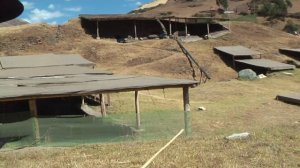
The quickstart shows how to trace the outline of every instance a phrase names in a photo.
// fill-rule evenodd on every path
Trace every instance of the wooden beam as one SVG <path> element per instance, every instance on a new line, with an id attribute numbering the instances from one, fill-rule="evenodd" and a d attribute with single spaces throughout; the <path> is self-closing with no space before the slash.
<path id="1" fill-rule="evenodd" d="M 105 99 L 103 94 L 101 94 L 99 95 L 100 101 L 101 111 L 102 117 L 105 117 L 107 114 L 106 110 Z"/>
<path id="2" fill-rule="evenodd" d="M 184 122 L 186 136 L 187 135 L 191 133 L 191 117 L 190 110 L 189 93 L 189 87 L 185 86 L 184 88 L 183 86 L 183 97 L 184 113 Z"/>
<path id="3" fill-rule="evenodd" d="M 99 21 L 96 22 L 97 26 L 97 30 L 95 31 L 97 31 L 97 35 L 96 39 L 99 40 L 100 38 L 100 34 L 99 30 L 100 32 L 99 27 Z"/>
<path id="4" fill-rule="evenodd" d="M 135 91 L 135 102 L 136 116 L 136 127 L 139 131 L 141 124 L 140 118 L 140 114 L 139 99 L 139 92 L 137 91 Z"/>
<path id="5" fill-rule="evenodd" d="M 207 35 L 209 39 L 210 31 L 210 25 L 211 24 L 207 23 Z"/>
<path id="6" fill-rule="evenodd" d="M 172 36 L 172 23 L 170 17 L 169 20 L 169 36 Z"/>
<path id="7" fill-rule="evenodd" d="M 29 105 L 29 110 L 31 114 L 32 117 L 37 117 L 38 115 L 37 107 L 36 102 L 36 100 L 34 99 L 32 99 L 28 101 Z"/>
<path id="8" fill-rule="evenodd" d="M 188 27 L 186 22 L 186 18 L 185 21 L 185 36 L 189 35 L 188 34 Z"/>

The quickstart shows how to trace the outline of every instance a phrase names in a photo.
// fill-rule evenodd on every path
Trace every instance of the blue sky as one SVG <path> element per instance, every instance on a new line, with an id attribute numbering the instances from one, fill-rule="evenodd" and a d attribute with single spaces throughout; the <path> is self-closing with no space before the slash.
<path id="1" fill-rule="evenodd" d="M 32 23 L 39 23 L 44 22 L 42 23 L 57 24 L 62 24 L 73 18 L 78 17 L 79 14 L 114 14 L 126 13 L 134 9 L 143 4 L 152 1 L 150 0 L 21 0 L 25 8 L 24 13 L 18 18 L 20 18 Z"/>

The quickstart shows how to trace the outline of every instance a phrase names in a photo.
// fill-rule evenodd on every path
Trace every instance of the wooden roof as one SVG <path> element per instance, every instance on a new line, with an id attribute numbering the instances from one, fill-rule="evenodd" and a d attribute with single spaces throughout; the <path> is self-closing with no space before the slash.
<path id="1" fill-rule="evenodd" d="M 3 69 L 29 68 L 44 67 L 46 67 L 75 65 L 84 66 L 91 66 L 95 65 L 95 64 L 85 59 L 79 55 L 74 55 L 68 54 L 70 55 L 63 55 L 47 54 L 45 55 L 39 55 L 19 56 L 10 56 L 0 57 L 0 70 Z"/>
<path id="2" fill-rule="evenodd" d="M 51 60 L 49 56 L 41 56 L 37 57 L 29 56 L 19 56 L 11 58 L 12 62 L 7 61 L 5 57 L 4 66 L 10 68 L 0 70 L 0 101 L 8 101 L 23 100 L 36 99 L 60 97 L 79 96 L 94 94 L 99 93 L 111 92 L 132 91 L 153 89 L 172 88 L 188 86 L 189 87 L 196 86 L 199 82 L 191 80 L 169 79 L 156 77 L 142 76 L 131 76 L 111 75 L 111 73 L 90 68 L 78 66 L 84 63 L 92 63 L 84 59 L 72 56 L 67 57 L 55 55 L 55 60 Z M 40 62 L 43 60 L 50 61 L 48 62 Z M 22 66 L 20 61 L 25 62 Z M 62 61 L 58 64 L 57 60 Z M 76 65 L 72 65 L 75 63 L 80 63 Z M 36 67 L 32 66 L 34 65 L 39 65 Z M 71 58 L 77 58 L 74 60 Z"/>
<path id="3" fill-rule="evenodd" d="M 214 49 L 220 52 L 222 52 L 228 54 L 232 56 L 247 56 L 260 55 L 261 53 L 250 49 L 243 46 L 222 46 L 218 47 L 215 47 Z"/>
<path id="4" fill-rule="evenodd" d="M 242 60 L 236 60 L 236 62 L 246 64 L 251 66 L 258 67 L 266 69 L 273 71 L 278 70 L 284 70 L 295 69 L 295 66 L 293 65 L 282 63 L 279 62 L 266 59 L 246 59 Z"/>
<path id="5" fill-rule="evenodd" d="M 222 21 L 227 20 L 222 18 L 202 17 L 188 17 L 182 18 L 184 17 L 166 16 L 159 16 L 155 17 L 147 16 L 139 14 L 82 14 L 78 16 L 82 19 L 84 19 L 92 21 L 109 21 L 128 20 L 154 20 L 158 19 L 163 20 L 169 20 L 173 22 L 186 23 L 190 24 L 203 23 L 213 23 L 218 21 Z"/>
<path id="6" fill-rule="evenodd" d="M 150 17 L 144 16 L 137 14 L 81 14 L 78 16 L 82 19 L 92 20 L 97 21 L 95 20 L 100 21 L 117 20 L 153 20 L 157 19 L 154 17 Z"/>

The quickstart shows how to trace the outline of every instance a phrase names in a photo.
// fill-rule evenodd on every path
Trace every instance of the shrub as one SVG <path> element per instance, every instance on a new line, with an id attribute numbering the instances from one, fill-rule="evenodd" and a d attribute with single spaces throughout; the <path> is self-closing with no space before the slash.
<path id="1" fill-rule="evenodd" d="M 268 17 L 269 21 L 270 20 L 277 18 L 284 18 L 288 13 L 288 8 L 293 6 L 290 0 L 268 0 L 266 1 L 262 1 L 262 7 L 259 9 L 258 14 L 262 16 Z"/>
<path id="2" fill-rule="evenodd" d="M 292 20 L 288 20 L 286 26 L 285 24 L 284 31 L 285 31 L 292 34 L 295 34 L 296 31 L 297 33 L 299 29 L 299 25 L 295 24 Z"/>

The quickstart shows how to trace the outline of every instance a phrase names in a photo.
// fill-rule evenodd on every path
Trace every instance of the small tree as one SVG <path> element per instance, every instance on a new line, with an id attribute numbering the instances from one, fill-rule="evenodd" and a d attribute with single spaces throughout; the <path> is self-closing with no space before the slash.
<path id="1" fill-rule="evenodd" d="M 218 6 L 222 6 L 226 11 L 228 7 L 229 7 L 228 2 L 228 0 L 216 0 L 216 3 Z"/>
<path id="2" fill-rule="evenodd" d="M 270 20 L 277 18 L 284 18 L 288 13 L 288 8 L 293 6 L 290 0 L 267 0 L 262 2 L 263 4 L 261 8 L 258 13 L 260 15 L 268 17 L 269 21 Z"/>
<path id="3" fill-rule="evenodd" d="M 288 20 L 286 26 L 285 24 L 284 31 L 286 31 L 288 33 L 295 34 L 296 31 L 297 33 L 299 29 L 299 25 L 295 24 L 292 20 Z"/>

